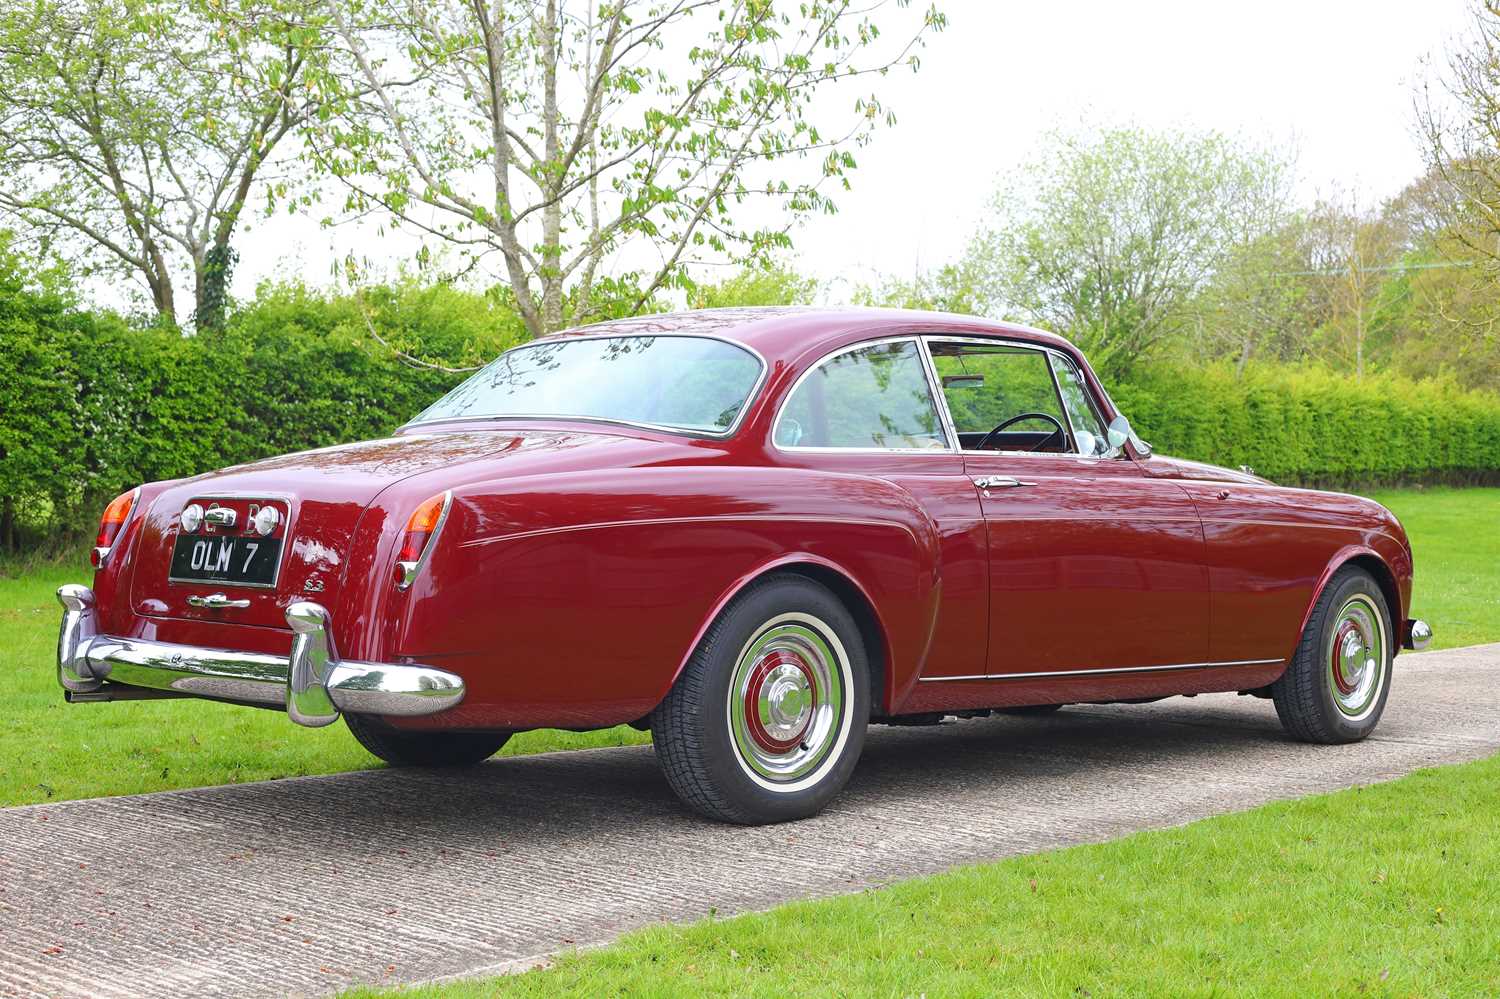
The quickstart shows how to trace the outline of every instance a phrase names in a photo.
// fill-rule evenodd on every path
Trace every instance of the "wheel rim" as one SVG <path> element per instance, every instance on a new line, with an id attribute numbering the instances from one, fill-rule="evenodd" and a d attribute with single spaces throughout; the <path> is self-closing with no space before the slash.
<path id="1" fill-rule="evenodd" d="M 1357 720 L 1369 715 L 1376 705 L 1387 667 L 1386 631 L 1380 610 L 1368 595 L 1358 594 L 1347 600 L 1334 619 L 1325 653 L 1328 685 L 1334 704 L 1344 716 Z"/>
<path id="2" fill-rule="evenodd" d="M 847 654 L 833 630 L 817 616 L 790 612 L 767 621 L 741 650 L 728 690 L 727 711 L 736 758 L 747 775 L 764 787 L 784 793 L 799 790 L 819 780 L 837 759 L 848 734 L 852 675 Z"/>

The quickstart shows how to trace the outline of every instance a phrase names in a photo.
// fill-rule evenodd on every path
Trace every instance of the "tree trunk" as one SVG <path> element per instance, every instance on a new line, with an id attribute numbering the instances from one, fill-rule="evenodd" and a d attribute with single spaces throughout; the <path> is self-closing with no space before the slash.
<path id="1" fill-rule="evenodd" d="M 16 521 L 13 498 L 6 496 L 0 504 L 0 545 L 14 553 L 20 553 L 20 541 Z"/>
<path id="2" fill-rule="evenodd" d="M 562 163 L 558 123 L 557 75 L 560 52 L 557 21 L 558 15 L 556 0 L 548 0 L 545 15 L 544 34 L 546 49 L 544 57 L 544 117 L 545 139 L 544 150 L 545 190 L 550 202 L 543 213 L 542 275 L 542 321 L 547 333 L 555 332 L 562 327 L 563 283 L 561 272 L 561 246 L 562 200 L 558 195 L 566 180 L 556 172 Z"/>
<path id="3" fill-rule="evenodd" d="M 1241 353 L 1236 365 L 1236 376 L 1241 377 L 1252 355 L 1255 344 L 1253 336 L 1247 335 L 1244 342 Z"/>
<path id="4" fill-rule="evenodd" d="M 153 303 L 159 316 L 175 326 L 176 320 L 174 291 L 169 268 L 159 248 L 148 241 L 145 246 L 146 264 L 144 274 L 153 298 Z"/>
<path id="5" fill-rule="evenodd" d="M 1364 373 L 1364 338 L 1365 340 L 1363 298 L 1357 303 L 1356 314 L 1356 379 L 1361 381 Z"/>

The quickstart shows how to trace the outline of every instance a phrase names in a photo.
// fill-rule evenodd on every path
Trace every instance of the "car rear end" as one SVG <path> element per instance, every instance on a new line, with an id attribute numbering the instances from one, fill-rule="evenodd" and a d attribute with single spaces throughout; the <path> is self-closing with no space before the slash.
<path id="1" fill-rule="evenodd" d="M 384 654 L 381 628 L 369 626 L 387 594 L 409 584 L 438 533 L 451 494 L 442 493 L 414 505 L 405 523 L 374 500 L 403 477 L 390 474 L 318 474 L 315 461 L 297 470 L 264 469 L 141 487 L 123 495 L 107 507 L 93 553 L 96 570 L 93 587 L 64 586 L 58 594 L 64 609 L 58 656 L 59 679 L 71 701 L 191 696 L 283 709 L 300 725 L 325 726 L 345 711 L 398 717 L 433 714 L 458 704 L 466 689 L 460 676 Z M 391 561 L 391 572 L 379 572 L 378 561 Z"/>

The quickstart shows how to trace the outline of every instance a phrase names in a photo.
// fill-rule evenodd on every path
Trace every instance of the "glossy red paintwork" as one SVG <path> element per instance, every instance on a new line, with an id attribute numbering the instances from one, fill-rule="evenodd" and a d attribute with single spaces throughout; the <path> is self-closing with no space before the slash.
<path id="1" fill-rule="evenodd" d="M 1356 497 L 1280 488 L 1247 474 L 1132 451 L 1118 459 L 954 453 L 782 452 L 769 440 L 776 410 L 798 376 L 831 351 L 864 340 L 909 333 L 999 337 L 1045 344 L 1076 359 L 1107 420 L 1117 412 L 1085 361 L 1065 340 L 1039 331 L 964 318 L 884 311 L 731 310 L 620 321 L 609 332 L 697 332 L 736 340 L 763 356 L 768 375 L 734 436 L 718 440 L 581 420 L 472 420 L 413 427 L 390 438 L 277 458 L 183 481 L 147 485 L 95 585 L 105 630 L 116 635 L 279 653 L 291 643 L 281 612 L 291 600 L 317 599 L 331 610 L 339 653 L 348 658 L 429 663 L 462 675 L 469 690 L 462 704 L 438 715 L 399 722 L 409 727 L 597 727 L 641 719 L 662 699 L 713 617 L 744 586 L 776 568 L 809 572 L 833 585 L 864 620 L 879 678 L 875 708 L 881 715 L 1067 701 L 1100 701 L 1262 687 L 1280 674 L 1322 583 L 1347 559 L 1362 558 L 1383 581 L 1398 628 L 1410 599 L 1411 553 L 1401 526 L 1381 506 Z M 287 498 L 290 544 L 276 589 L 235 593 L 252 601 L 248 609 L 196 610 L 185 599 L 225 588 L 167 583 L 166 568 L 179 512 L 192 497 L 226 494 Z M 452 489 L 453 506 L 422 573 L 404 593 L 392 582 L 402 527 L 419 502 Z M 1036 485 L 980 495 L 974 476 L 1012 475 Z M 1194 668 L 1159 672 L 1099 672 L 1165 665 Z"/>

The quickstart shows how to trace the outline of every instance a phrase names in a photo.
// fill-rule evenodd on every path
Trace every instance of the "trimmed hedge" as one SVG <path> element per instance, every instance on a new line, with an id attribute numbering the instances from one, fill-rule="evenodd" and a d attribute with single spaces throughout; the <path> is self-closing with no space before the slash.
<path id="1" fill-rule="evenodd" d="M 1341 488 L 1442 482 L 1465 483 L 1491 482 L 1500 477 L 1500 395 L 1464 391 L 1446 379 L 1415 381 L 1388 374 L 1370 375 L 1360 380 L 1318 369 L 1293 369 L 1277 366 L 1252 367 L 1238 378 L 1228 365 L 1201 369 L 1158 369 L 1141 372 L 1110 392 L 1140 434 L 1162 453 L 1233 467 L 1244 463 L 1277 483 Z"/>

